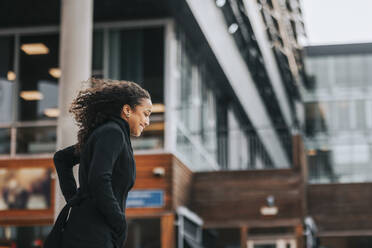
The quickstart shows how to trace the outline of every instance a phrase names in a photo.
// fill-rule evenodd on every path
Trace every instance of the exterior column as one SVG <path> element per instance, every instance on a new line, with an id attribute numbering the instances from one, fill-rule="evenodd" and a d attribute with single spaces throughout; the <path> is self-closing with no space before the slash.
<path id="1" fill-rule="evenodd" d="M 60 114 L 58 119 L 57 136 L 57 149 L 77 143 L 77 129 L 72 117 L 68 112 L 71 103 L 81 88 L 81 82 L 88 79 L 91 75 L 92 46 L 93 18 L 93 0 L 62 0 L 61 6 L 60 53 L 60 61 L 61 77 L 59 81 L 59 106 Z M 55 214 L 56 217 L 65 203 L 64 199 L 60 191 L 58 177 L 56 181 Z M 77 181 L 77 165 L 74 169 L 75 177 Z"/>
<path id="2" fill-rule="evenodd" d="M 247 247 L 248 235 L 248 230 L 247 226 L 242 226 L 240 229 L 241 244 L 240 247 L 243 248 L 249 248 Z"/>
<path id="3" fill-rule="evenodd" d="M 175 215 L 173 214 L 168 214 L 161 217 L 161 247 L 164 248 L 174 248 L 175 246 L 175 226 L 174 228 Z"/>

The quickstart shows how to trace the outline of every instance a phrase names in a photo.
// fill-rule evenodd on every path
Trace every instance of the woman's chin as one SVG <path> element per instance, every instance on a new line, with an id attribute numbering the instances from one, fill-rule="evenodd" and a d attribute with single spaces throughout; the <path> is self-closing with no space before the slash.
<path id="1" fill-rule="evenodd" d="M 139 137 L 141 134 L 141 133 L 139 130 L 138 132 L 134 132 L 130 134 L 135 137 Z"/>

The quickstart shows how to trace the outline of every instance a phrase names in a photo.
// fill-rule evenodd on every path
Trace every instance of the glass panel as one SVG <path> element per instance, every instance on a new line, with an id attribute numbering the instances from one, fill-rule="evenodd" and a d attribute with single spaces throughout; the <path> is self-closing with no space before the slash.
<path id="1" fill-rule="evenodd" d="M 138 150 L 159 149 L 163 148 L 164 146 L 164 125 L 163 114 L 157 114 L 155 113 L 150 116 L 150 124 L 144 131 L 140 137 L 132 137 L 131 140 L 133 148 L 133 149 Z"/>
<path id="2" fill-rule="evenodd" d="M 355 56 L 350 56 L 349 60 L 349 64 L 347 69 L 350 76 L 350 80 L 349 85 L 354 88 L 355 87 L 362 87 L 363 85 L 365 70 L 363 70 L 365 61 L 363 60 L 363 56 L 361 55 L 353 55 Z"/>
<path id="3" fill-rule="evenodd" d="M 138 83 L 150 92 L 154 103 L 163 103 L 164 57 L 164 41 L 163 28 L 149 28 L 145 29 L 123 30 L 110 30 L 109 35 L 109 78 L 120 80 L 128 80 Z"/>
<path id="4" fill-rule="evenodd" d="M 20 74 L 19 83 L 20 87 L 19 92 L 19 120 L 23 121 L 28 120 L 55 119 L 58 115 L 58 79 L 60 76 L 60 70 L 58 66 L 59 40 L 57 35 L 45 35 L 43 36 L 27 36 L 21 37 L 20 54 Z"/>
<path id="5" fill-rule="evenodd" d="M 0 210 L 7 210 L 20 209 L 24 210 L 37 209 L 49 209 L 51 205 L 51 174 L 52 170 L 48 168 L 19 168 L 15 169 L 5 168 L 0 168 Z"/>
<path id="6" fill-rule="evenodd" d="M 94 31 L 93 36 L 93 50 L 92 55 L 92 76 L 98 78 L 102 78 L 104 77 L 103 72 L 103 49 L 104 51 L 103 44 L 103 31 Z"/>
<path id="7" fill-rule="evenodd" d="M 254 248 L 276 248 L 277 247 L 276 244 L 254 244 Z"/>
<path id="8" fill-rule="evenodd" d="M 14 111 L 13 107 L 14 91 L 14 82 L 16 78 L 13 66 L 14 62 L 13 63 L 14 51 L 14 39 L 11 37 L 0 37 L 0 55 L 1 53 L 0 60 L 0 123 L 9 122 L 13 121 L 12 114 Z"/>
<path id="9" fill-rule="evenodd" d="M 348 87 L 350 83 L 349 70 L 349 56 L 336 56 L 335 59 L 335 70 L 336 74 L 335 76 L 336 80 L 335 81 L 339 88 L 340 87 Z M 324 68 L 325 70 L 328 68 Z"/>
<path id="10" fill-rule="evenodd" d="M 1 128 L 0 131 L 0 153 L 1 155 L 6 154 L 10 154 L 10 143 L 11 129 L 7 128 Z"/>
<path id="11" fill-rule="evenodd" d="M 161 247 L 161 227 L 160 218 L 143 218 L 141 219 L 131 219 L 128 223 L 128 234 L 126 243 L 125 247 L 152 247 L 156 248 Z"/>
<path id="12" fill-rule="evenodd" d="M 371 71 L 372 65 L 372 55 L 366 55 L 366 63 L 364 68 L 366 68 L 366 86 L 370 88 L 372 88 L 372 69 Z"/>
<path id="13" fill-rule="evenodd" d="M 249 155 L 248 140 L 241 128 L 239 122 L 231 108 L 228 112 L 229 134 L 229 146 L 228 144 L 229 150 L 229 169 L 233 170 L 242 169 L 247 169 L 249 161 Z"/>
<path id="14" fill-rule="evenodd" d="M 55 152 L 56 148 L 56 126 L 44 126 L 42 127 L 21 127 L 17 129 L 17 136 L 16 151 L 17 153 L 28 154 L 47 153 L 51 153 Z"/>
<path id="15" fill-rule="evenodd" d="M 37 226 L 4 226 L 0 227 L 0 247 L 30 247 L 37 248 L 42 247 L 43 241 L 50 232 L 53 226 Z"/>

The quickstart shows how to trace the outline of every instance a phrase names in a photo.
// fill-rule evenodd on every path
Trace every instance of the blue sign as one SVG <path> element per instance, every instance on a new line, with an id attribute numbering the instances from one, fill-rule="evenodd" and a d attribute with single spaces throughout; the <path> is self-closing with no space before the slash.
<path id="1" fill-rule="evenodd" d="M 164 191 L 162 190 L 134 190 L 129 192 L 126 204 L 127 208 L 160 208 L 164 206 Z"/>

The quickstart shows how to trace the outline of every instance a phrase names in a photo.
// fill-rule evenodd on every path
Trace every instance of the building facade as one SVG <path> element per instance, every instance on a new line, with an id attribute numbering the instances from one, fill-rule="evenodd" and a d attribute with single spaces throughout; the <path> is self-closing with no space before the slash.
<path id="1" fill-rule="evenodd" d="M 309 173 L 309 185 L 308 190 L 309 214 L 313 216 L 318 229 L 321 244 L 327 247 L 371 247 L 370 203 L 368 192 L 371 186 L 371 179 L 369 174 L 371 162 L 371 113 L 371 102 L 372 90 L 371 86 L 372 74 L 370 69 L 372 65 L 372 44 L 368 43 L 361 44 L 349 44 L 314 46 L 306 47 L 306 70 L 309 75 L 310 87 L 303 93 L 306 111 L 306 142 Z"/>
<path id="2" fill-rule="evenodd" d="M 303 221 L 306 213 L 305 194 L 305 165 L 301 131 L 305 121 L 300 89 L 309 86 L 304 70 L 300 43 L 304 33 L 300 2 L 295 0 L 249 1 L 245 0 L 229 1 L 220 0 L 134 1 L 129 2 L 92 0 L 76 1 L 64 0 L 45 3 L 7 3 L 0 11 L 0 154 L 0 180 L 1 194 L 0 205 L 1 243 L 15 242 L 20 247 L 37 247 L 49 232 L 53 219 L 63 204 L 52 160 L 55 149 L 76 143 L 76 127 L 68 111 L 69 105 L 80 88 L 87 86 L 80 83 L 91 77 L 136 81 L 150 92 L 154 105 L 151 123 L 142 136 L 132 140 L 138 169 L 136 185 L 129 199 L 127 212 L 129 227 L 128 247 L 303 247 Z"/>

